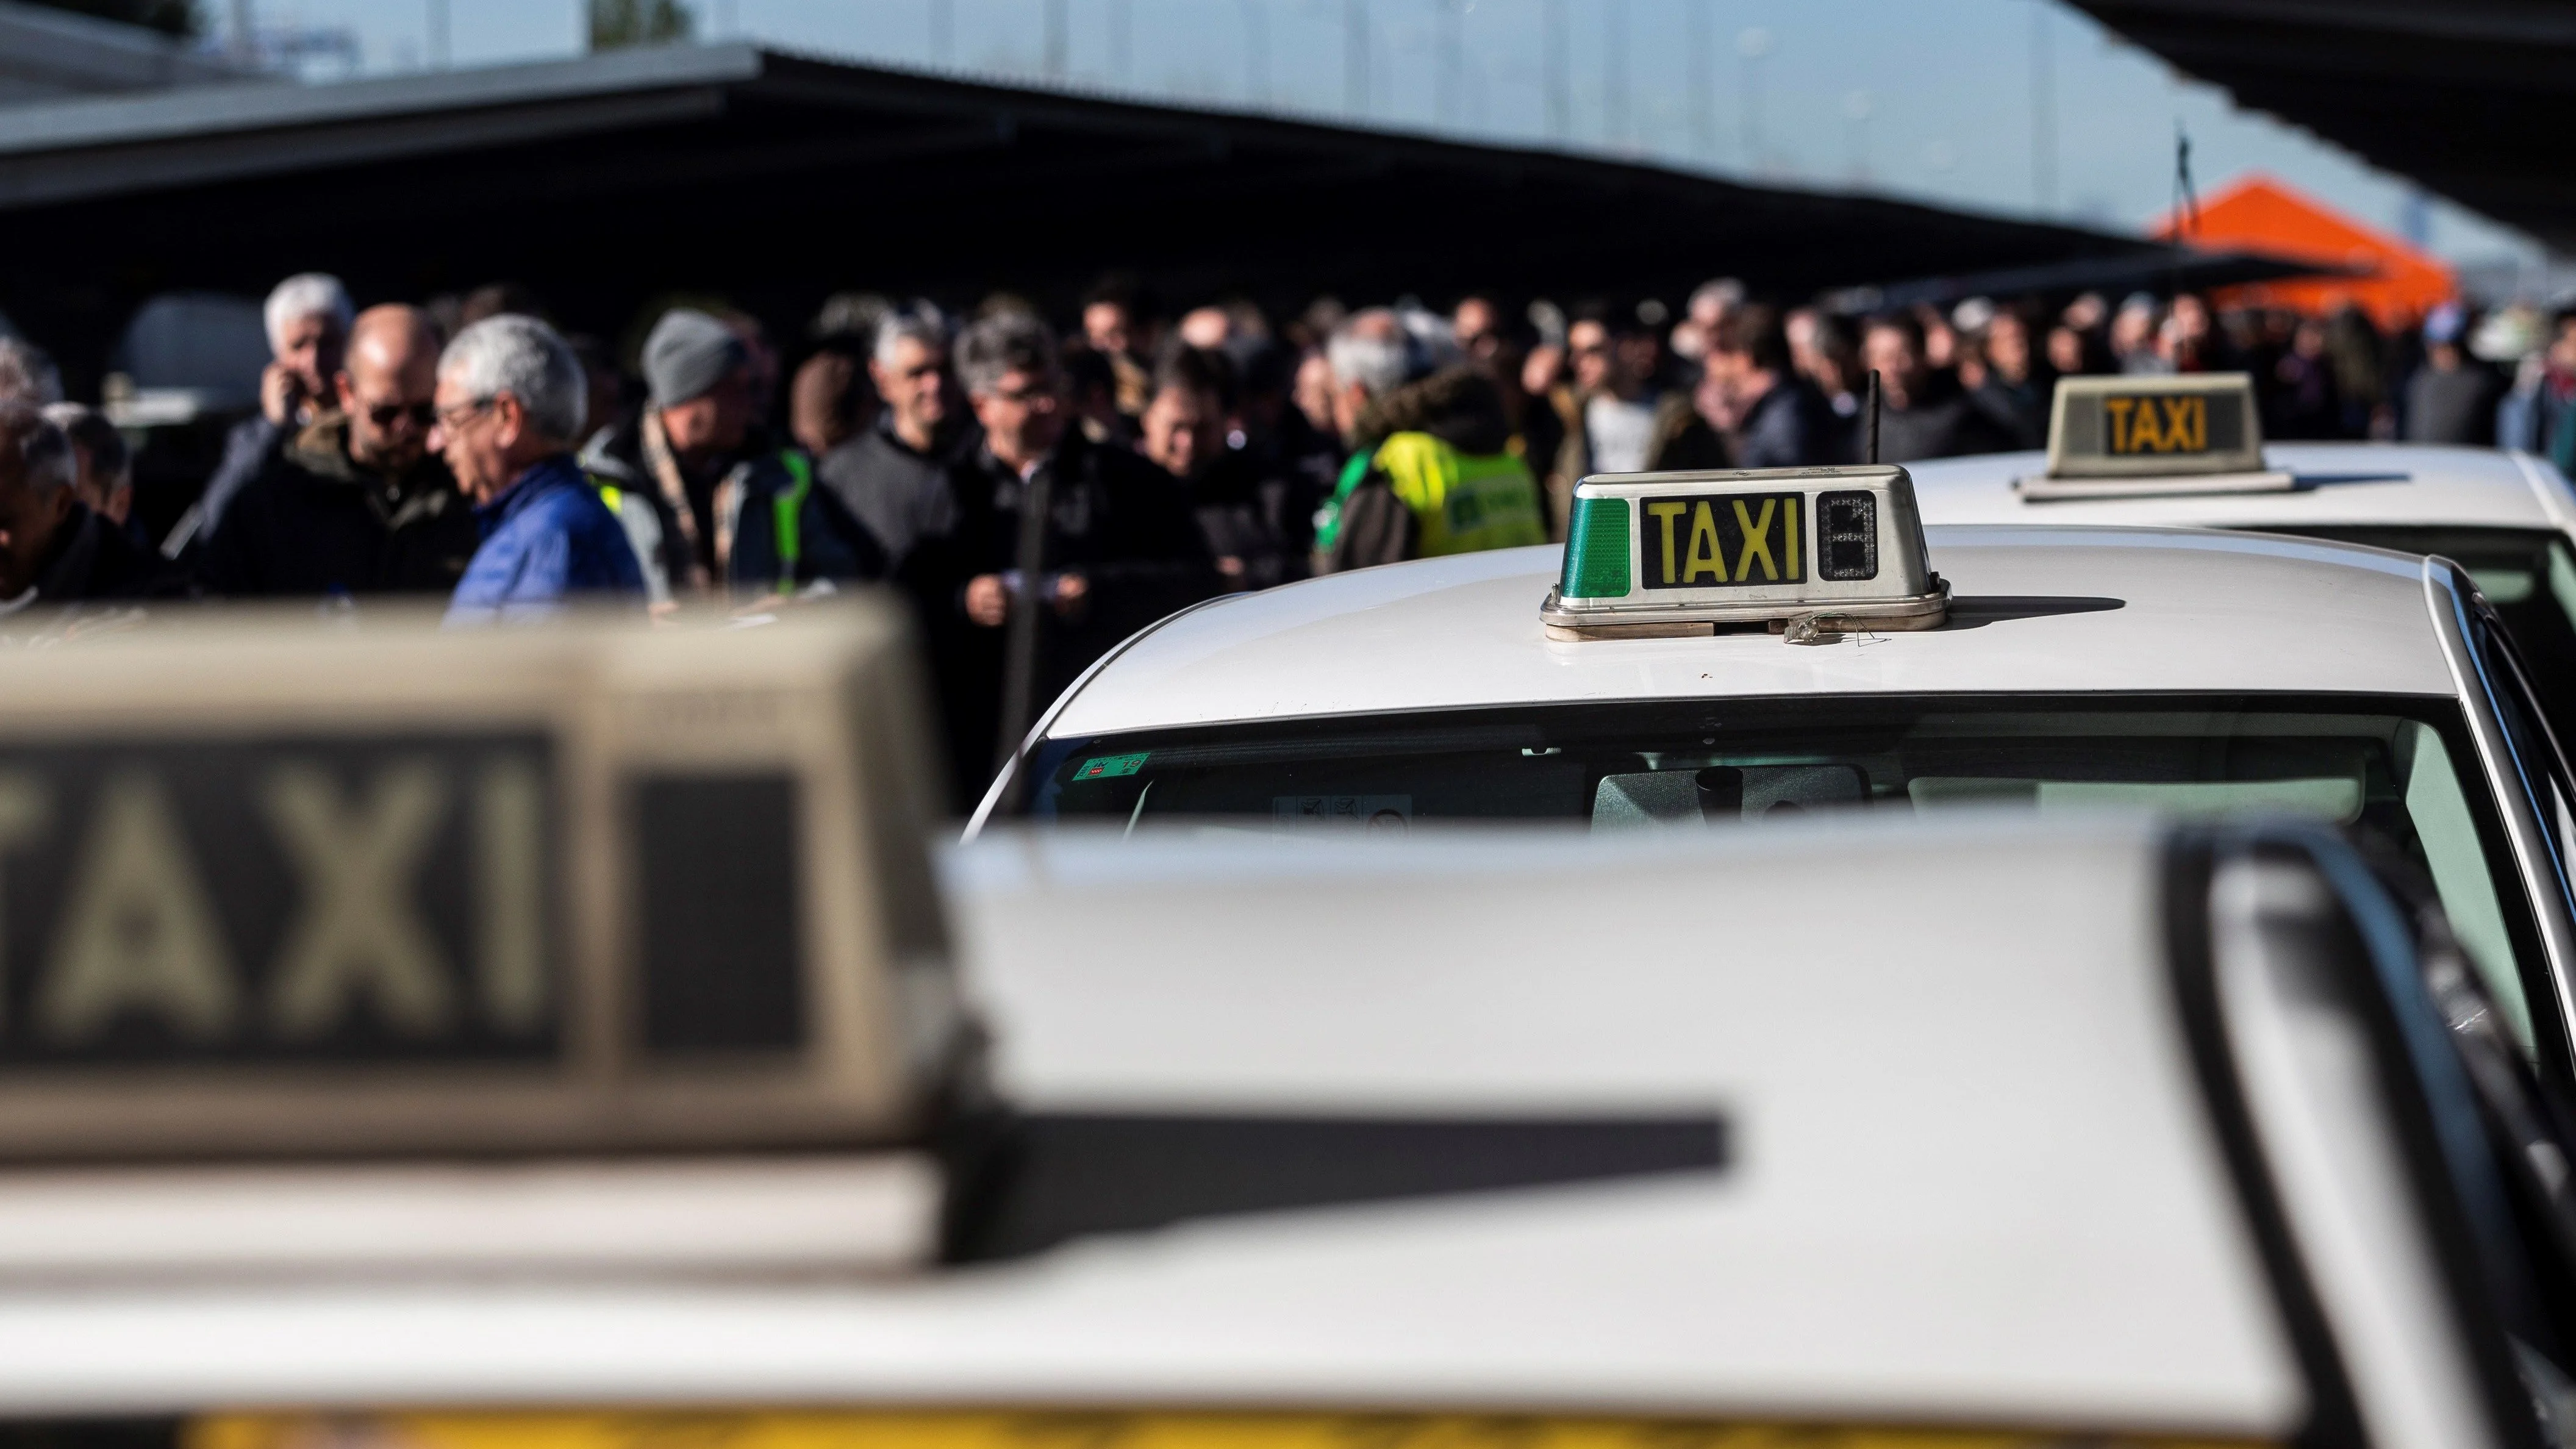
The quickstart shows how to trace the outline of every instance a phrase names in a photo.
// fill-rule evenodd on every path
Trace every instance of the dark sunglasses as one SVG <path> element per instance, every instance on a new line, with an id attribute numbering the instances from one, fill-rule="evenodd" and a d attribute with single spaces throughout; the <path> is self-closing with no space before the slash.
<path id="1" fill-rule="evenodd" d="M 435 425 L 437 418 L 436 408 L 430 400 L 409 404 L 387 404 L 367 408 L 367 416 L 372 424 L 379 429 L 389 428 L 399 420 L 407 418 L 418 427 L 425 430 Z"/>

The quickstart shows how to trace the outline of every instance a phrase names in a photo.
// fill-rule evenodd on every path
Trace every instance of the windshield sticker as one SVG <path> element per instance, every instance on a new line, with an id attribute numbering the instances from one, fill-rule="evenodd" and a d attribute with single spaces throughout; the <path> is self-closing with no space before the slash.
<path id="1" fill-rule="evenodd" d="M 1132 776 L 1139 772 L 1147 760 L 1150 752 L 1138 752 L 1127 754 L 1095 758 L 1080 766 L 1073 777 L 1077 781 L 1084 781 Z"/>

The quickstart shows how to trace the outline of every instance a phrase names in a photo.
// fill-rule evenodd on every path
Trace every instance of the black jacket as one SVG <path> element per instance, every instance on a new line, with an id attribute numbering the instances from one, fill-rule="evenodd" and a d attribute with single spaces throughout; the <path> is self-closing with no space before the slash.
<path id="1" fill-rule="evenodd" d="M 872 531 L 849 511 L 835 492 L 815 475 L 811 461 L 800 452 L 776 454 L 774 466 L 748 470 L 739 498 L 727 500 L 734 509 L 724 573 L 728 587 L 738 597 L 761 591 L 788 593 L 821 580 L 841 584 L 882 581 L 890 574 L 889 558 Z M 791 521 L 795 551 L 792 561 L 781 552 L 782 521 Z"/>
<path id="2" fill-rule="evenodd" d="M 445 594 L 453 590 L 480 541 L 470 505 L 439 458 L 429 454 L 400 476 L 360 468 L 347 452 L 347 419 L 336 413 L 322 416 L 299 433 L 231 499 L 207 540 L 196 571 L 210 593 L 232 597 L 353 595 L 387 593 Z"/>
<path id="3" fill-rule="evenodd" d="M 160 547 L 165 555 L 192 566 L 232 501 L 268 465 L 291 438 L 290 431 L 256 412 L 234 424 L 227 432 L 219 462 L 191 503 L 174 525 Z"/>
<path id="4" fill-rule="evenodd" d="M 2053 389 L 2046 381 L 2035 377 L 2016 384 L 1995 374 L 1968 395 L 1971 401 L 1987 418 L 2012 449 L 2035 450 L 2046 447 Z"/>
<path id="5" fill-rule="evenodd" d="M 1950 372 L 1934 372 L 1906 408 L 1883 407 L 1880 419 L 1880 449 L 1876 461 L 1894 464 L 1926 459 L 2008 451 L 2016 441 L 1975 404 Z M 1852 456 L 1866 463 L 1866 407 L 1855 421 L 1857 446 Z"/>
<path id="6" fill-rule="evenodd" d="M 124 530 L 80 504 L 74 503 L 37 566 L 33 606 L 186 598 L 193 592 L 187 576 L 155 551 L 133 541 Z"/>
<path id="7" fill-rule="evenodd" d="M 1222 586 L 1196 524 L 1188 492 L 1162 469 L 1122 448 L 1091 443 L 1071 427 L 1044 468 L 1051 492 L 1042 568 L 1044 574 L 1080 573 L 1088 586 L 1082 605 L 1062 615 L 1050 605 L 1039 608 L 1039 660 L 1032 701 L 1040 711 L 1099 657 L 1129 635 L 1180 608 L 1220 592 Z M 1022 502 L 1028 485 L 981 446 L 953 465 L 948 476 L 959 520 L 949 535 L 918 541 L 898 573 L 919 607 L 938 682 L 955 780 L 955 805 L 965 809 L 990 779 L 1000 746 L 1006 628 L 980 627 L 964 614 L 964 594 L 973 578 L 1017 571 Z"/>
<path id="8" fill-rule="evenodd" d="M 1222 452 L 1186 483 L 1196 521 L 1211 556 L 1238 561 L 1242 569 L 1225 580 L 1232 587 L 1258 590 L 1303 577 L 1308 573 L 1312 506 L 1305 503 L 1299 479 L 1262 466 L 1265 460 L 1247 449 Z"/>
<path id="9" fill-rule="evenodd" d="M 1841 423 L 1819 391 L 1803 378 L 1792 375 L 1782 377 L 1750 408 L 1734 432 L 1734 466 L 1749 469 L 1818 466 L 1843 462 Z"/>
<path id="10" fill-rule="evenodd" d="M 950 458 L 916 451 L 881 423 L 836 447 L 817 461 L 817 475 L 850 514 L 866 527 L 889 556 L 899 563 L 923 537 L 945 536 L 957 526 L 957 507 L 949 485 Z"/>

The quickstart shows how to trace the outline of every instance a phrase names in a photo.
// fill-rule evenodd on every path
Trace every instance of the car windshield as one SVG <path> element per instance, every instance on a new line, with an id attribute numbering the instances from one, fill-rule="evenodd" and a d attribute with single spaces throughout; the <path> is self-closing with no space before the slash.
<path id="1" fill-rule="evenodd" d="M 2194 816 L 2246 811 L 2289 812 L 2373 833 L 2429 875 L 2471 955 L 2529 1043 L 2524 972 L 2543 969 L 2492 802 L 2478 785 L 2460 709 L 2447 697 L 2091 694 L 2083 696 L 1853 696 L 1629 702 L 1297 720 L 1046 741 L 1033 763 L 1034 791 L 1024 808 L 1039 821 L 1194 822 L 1206 828 L 1290 836 L 1335 832 L 1403 833 L 1419 823 L 1509 820 L 1581 822 L 1597 833 L 1748 828 L 1810 812 L 1854 809 L 1934 812 L 1971 807 L 2053 810 L 2134 805 Z"/>
<path id="2" fill-rule="evenodd" d="M 2467 569 L 2532 667 L 2532 687 L 2555 732 L 2563 739 L 2576 737 L 2576 555 L 2565 536 L 2552 530 L 2418 526 L 2281 527 L 2265 530 L 2450 558 Z"/>

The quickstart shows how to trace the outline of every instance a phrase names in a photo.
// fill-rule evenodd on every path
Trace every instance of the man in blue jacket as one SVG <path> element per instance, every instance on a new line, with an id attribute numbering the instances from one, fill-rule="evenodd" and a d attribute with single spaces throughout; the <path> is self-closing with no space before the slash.
<path id="1" fill-rule="evenodd" d="M 440 358 L 435 393 L 436 427 L 431 439 L 474 507 L 482 541 L 455 590 L 446 619 L 451 626 L 542 618 L 579 595 L 618 596 L 640 607 L 644 600 L 644 578 L 624 528 L 575 461 L 572 450 L 584 431 L 587 384 L 581 362 L 558 335 L 536 319 L 506 313 L 469 326 L 450 343 Z"/>

